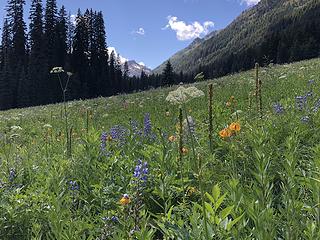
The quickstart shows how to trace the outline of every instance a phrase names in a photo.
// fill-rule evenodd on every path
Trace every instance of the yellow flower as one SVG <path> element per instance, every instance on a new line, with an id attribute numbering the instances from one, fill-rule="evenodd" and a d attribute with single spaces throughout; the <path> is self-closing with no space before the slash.
<path id="1" fill-rule="evenodd" d="M 229 127 L 229 130 L 236 132 L 239 132 L 241 129 L 240 123 L 234 122 L 235 123 L 231 123 Z"/>
<path id="2" fill-rule="evenodd" d="M 226 128 L 222 130 L 219 132 L 220 137 L 225 138 L 229 137 L 233 134 L 232 133 L 229 128 Z"/>
<path id="3" fill-rule="evenodd" d="M 197 189 L 194 187 L 189 187 L 187 190 L 187 195 L 190 196 L 197 192 Z"/>
<path id="4" fill-rule="evenodd" d="M 168 138 L 168 139 L 170 142 L 174 142 L 176 139 L 177 138 L 173 135 Z"/>
<path id="5" fill-rule="evenodd" d="M 188 155 L 189 150 L 187 148 L 183 147 L 181 150 L 182 154 L 186 155 L 187 153 Z"/>
<path id="6" fill-rule="evenodd" d="M 124 206 L 129 204 L 131 201 L 131 200 L 128 195 L 129 194 L 124 194 L 122 198 L 120 199 L 119 203 Z"/>
<path id="7" fill-rule="evenodd" d="M 112 141 L 112 136 L 110 135 L 107 136 L 107 141 L 110 142 Z"/>

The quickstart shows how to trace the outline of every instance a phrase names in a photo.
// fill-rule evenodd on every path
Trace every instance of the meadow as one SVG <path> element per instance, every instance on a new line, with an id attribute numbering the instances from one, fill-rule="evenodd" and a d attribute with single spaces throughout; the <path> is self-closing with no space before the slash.
<path id="1" fill-rule="evenodd" d="M 320 59 L 316 59 L 285 65 L 271 65 L 258 70 L 262 85 L 256 89 L 256 74 L 254 70 L 189 85 L 182 87 L 195 87 L 205 94 L 195 94 L 176 105 L 166 101 L 167 96 L 179 86 L 92 100 L 68 102 L 66 106 L 68 119 L 67 130 L 63 103 L 59 104 L 0 112 L 0 239 L 179 239 L 183 240 L 190 239 L 320 239 L 320 120 L 319 116 L 320 100 Z M 212 116 L 211 120 L 208 89 L 212 83 Z"/>

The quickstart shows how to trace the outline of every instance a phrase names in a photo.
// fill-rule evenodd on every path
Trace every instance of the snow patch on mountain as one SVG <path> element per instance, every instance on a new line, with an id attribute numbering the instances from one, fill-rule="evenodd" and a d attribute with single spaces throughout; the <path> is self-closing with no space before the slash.
<path id="1" fill-rule="evenodd" d="M 127 61 L 128 64 L 129 74 L 130 77 L 140 77 L 142 71 L 144 71 L 145 74 L 150 75 L 152 74 L 152 70 L 145 65 L 144 62 L 140 62 L 138 63 L 134 60 L 129 60 L 129 59 L 122 56 L 118 53 L 114 47 L 108 47 L 108 52 L 110 56 L 113 50 L 116 57 L 119 55 L 120 62 L 122 66 L 122 69 L 124 69 L 124 65 Z"/>

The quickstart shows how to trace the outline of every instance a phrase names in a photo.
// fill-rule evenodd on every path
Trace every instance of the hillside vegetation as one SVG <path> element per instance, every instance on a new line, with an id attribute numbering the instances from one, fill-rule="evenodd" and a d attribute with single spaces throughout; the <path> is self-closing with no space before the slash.
<path id="1" fill-rule="evenodd" d="M 228 26 L 217 33 L 213 31 L 213 35 L 198 44 L 194 44 L 179 52 L 170 58 L 172 64 L 174 69 L 177 73 L 182 72 L 194 75 L 199 72 L 205 72 L 206 76 L 215 77 L 223 75 L 241 70 L 250 69 L 255 62 L 262 64 L 275 63 L 282 63 L 302 60 L 319 56 L 320 52 L 320 2 L 317 0 L 297 0 L 293 1 L 283 0 L 262 0 L 259 4 L 245 11 Z M 161 73 L 166 63 L 164 63 L 154 70 L 155 73 Z"/>
<path id="2" fill-rule="evenodd" d="M 261 84 L 261 110 L 256 110 L 255 70 L 195 84 L 205 95 L 194 89 L 194 99 L 182 104 L 182 117 L 178 105 L 173 105 L 166 101 L 167 94 L 178 87 L 151 90 L 134 94 L 67 103 L 68 134 L 66 130 L 63 104 L 51 105 L 0 112 L 0 239 L 168 239 L 320 239 L 320 137 L 319 133 L 320 81 L 320 59 L 314 59 L 293 64 L 273 65 L 259 69 Z M 209 139 L 208 91 L 207 84 L 213 84 L 213 117 L 212 140 Z"/>

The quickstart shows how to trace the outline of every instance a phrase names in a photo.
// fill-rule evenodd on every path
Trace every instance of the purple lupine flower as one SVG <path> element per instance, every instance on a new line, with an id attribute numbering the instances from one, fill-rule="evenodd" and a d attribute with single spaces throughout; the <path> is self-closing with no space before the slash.
<path id="1" fill-rule="evenodd" d="M 69 188 L 71 191 L 75 191 L 80 189 L 79 184 L 75 181 L 70 180 L 68 183 L 69 187 Z"/>
<path id="2" fill-rule="evenodd" d="M 106 132 L 105 132 L 104 131 L 101 135 L 101 143 L 100 148 L 103 153 L 106 149 L 107 134 Z"/>
<path id="3" fill-rule="evenodd" d="M 142 134 L 142 132 L 140 128 L 139 130 L 139 125 L 137 121 L 135 120 L 131 120 L 130 122 L 132 133 L 134 136 L 141 136 Z"/>
<path id="4" fill-rule="evenodd" d="M 309 123 L 310 119 L 310 117 L 308 116 L 304 116 L 301 118 L 301 122 L 304 123 Z"/>
<path id="5" fill-rule="evenodd" d="M 16 177 L 16 173 L 15 169 L 11 168 L 9 172 L 9 177 L 8 178 L 9 182 L 13 182 Z"/>
<path id="6" fill-rule="evenodd" d="M 275 103 L 273 106 L 273 108 L 276 114 L 282 114 L 284 111 L 284 107 L 279 103 Z"/>
<path id="7" fill-rule="evenodd" d="M 108 217 L 102 217 L 102 220 L 106 222 L 109 221 L 111 221 L 115 223 L 119 222 L 119 219 L 115 216 L 110 217 L 112 218 Z"/>
<path id="8" fill-rule="evenodd" d="M 304 96 L 298 96 L 294 99 L 296 99 L 296 105 L 299 110 L 303 110 L 305 108 L 307 101 L 307 97 L 306 95 Z"/>
<path id="9" fill-rule="evenodd" d="M 127 129 L 124 127 L 120 125 L 116 125 L 110 129 L 110 136 L 111 136 L 113 140 L 117 140 L 121 143 L 124 143 L 126 141 L 128 134 L 128 129 Z"/>
<path id="10" fill-rule="evenodd" d="M 147 112 L 144 117 L 144 134 L 145 136 L 149 136 L 151 135 L 152 127 L 150 116 L 149 112 L 148 114 Z"/>
<path id="11" fill-rule="evenodd" d="M 318 111 L 320 108 L 320 97 L 315 103 L 315 104 L 312 110 L 313 110 L 314 113 L 318 112 Z"/>
<path id="12" fill-rule="evenodd" d="M 312 97 L 313 95 L 313 91 L 311 90 L 307 92 L 306 97 Z"/>
<path id="13" fill-rule="evenodd" d="M 309 86 L 310 85 L 313 85 L 315 81 L 316 80 L 312 79 L 308 81 Z"/>
<path id="14" fill-rule="evenodd" d="M 143 162 L 139 159 L 134 171 L 133 176 L 135 180 L 134 181 L 138 186 L 145 185 L 147 181 L 149 172 L 148 165 L 148 163 L 147 162 Z"/>

